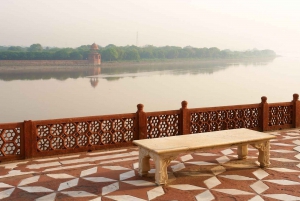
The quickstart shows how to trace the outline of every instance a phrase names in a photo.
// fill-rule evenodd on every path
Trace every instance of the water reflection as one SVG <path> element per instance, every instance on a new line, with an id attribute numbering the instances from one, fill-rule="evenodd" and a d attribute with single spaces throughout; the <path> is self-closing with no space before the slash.
<path id="1" fill-rule="evenodd" d="M 275 59 L 273 58 L 259 58 L 261 59 L 233 61 L 201 61 L 188 61 L 184 63 L 183 62 L 161 63 L 153 62 L 155 63 L 134 63 L 126 64 L 124 63 L 120 66 L 111 67 L 105 64 L 101 67 L 80 67 L 68 68 L 60 67 L 43 70 L 38 69 L 36 70 L 21 70 L 2 72 L 0 74 L 0 80 L 6 81 L 19 80 L 40 80 L 55 79 L 63 81 L 69 78 L 76 79 L 84 77 L 89 77 L 90 85 L 95 88 L 98 84 L 100 79 L 104 79 L 108 81 L 116 81 L 125 77 L 133 77 L 155 74 L 166 74 L 177 75 L 190 74 L 194 75 L 199 74 L 211 74 L 225 69 L 229 67 L 242 65 L 246 66 L 250 65 L 255 66 L 260 66 L 267 65 Z"/>

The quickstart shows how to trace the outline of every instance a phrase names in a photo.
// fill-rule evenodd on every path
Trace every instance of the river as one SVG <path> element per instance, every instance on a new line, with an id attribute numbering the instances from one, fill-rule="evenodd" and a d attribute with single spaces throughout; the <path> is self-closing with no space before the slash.
<path id="1" fill-rule="evenodd" d="M 291 101 L 294 93 L 300 93 L 300 59 L 291 57 L 278 57 L 274 59 L 233 62 L 196 62 L 188 63 L 134 66 L 89 69 L 81 72 L 58 72 L 46 73 L 40 72 L 26 73 L 0 74 L 0 89 L 1 93 L 0 118 L 1 123 L 29 120 L 38 120 L 101 115 L 137 112 L 136 105 L 140 103 L 144 104 L 144 112 L 180 109 L 182 100 L 188 101 L 188 108 L 194 108 L 233 105 L 259 103 L 261 96 L 267 96 L 269 103 Z"/>

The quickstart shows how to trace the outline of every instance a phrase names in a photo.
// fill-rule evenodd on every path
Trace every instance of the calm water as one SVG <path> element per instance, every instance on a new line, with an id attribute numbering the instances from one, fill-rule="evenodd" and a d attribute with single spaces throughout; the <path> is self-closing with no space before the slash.
<path id="1" fill-rule="evenodd" d="M 292 93 L 300 93 L 300 58 L 279 57 L 273 60 L 226 63 L 208 63 L 168 65 L 157 65 L 150 67 L 125 67 L 106 69 L 90 69 L 83 72 L 63 73 L 42 73 L 0 74 L 1 103 L 0 108 L 0 123 L 28 120 L 36 120 L 87 116 L 136 112 L 136 106 L 139 102 L 145 105 L 145 111 L 158 111 L 178 109 L 181 107 L 181 100 L 187 100 L 189 108 L 215 106 L 259 103 L 261 96 L 268 96 L 268 103 L 292 101 Z"/>

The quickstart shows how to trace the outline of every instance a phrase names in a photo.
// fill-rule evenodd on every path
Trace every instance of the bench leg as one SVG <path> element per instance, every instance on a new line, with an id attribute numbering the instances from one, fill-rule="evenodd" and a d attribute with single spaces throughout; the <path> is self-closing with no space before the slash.
<path id="1" fill-rule="evenodd" d="M 139 175 L 142 176 L 147 175 L 149 170 L 150 170 L 150 160 L 149 151 L 141 147 L 139 147 Z"/>
<path id="2" fill-rule="evenodd" d="M 252 146 L 259 150 L 258 162 L 260 163 L 260 167 L 265 168 L 263 167 L 268 167 L 270 164 L 269 157 L 270 159 L 270 145 L 269 141 L 264 141 L 266 142 L 255 143 L 257 144 L 252 144 Z"/>
<path id="3" fill-rule="evenodd" d="M 156 154 L 152 154 L 151 156 L 153 159 L 155 163 L 156 172 L 155 173 L 155 182 L 158 186 L 159 185 L 167 184 L 168 178 L 167 168 L 171 161 L 177 157 L 175 156 L 169 156 L 171 155 L 165 156 L 161 156 Z"/>
<path id="4" fill-rule="evenodd" d="M 246 159 L 248 154 L 248 146 L 247 144 L 245 145 L 239 145 L 237 150 L 238 158 L 238 159 L 242 160 L 240 159 Z"/>

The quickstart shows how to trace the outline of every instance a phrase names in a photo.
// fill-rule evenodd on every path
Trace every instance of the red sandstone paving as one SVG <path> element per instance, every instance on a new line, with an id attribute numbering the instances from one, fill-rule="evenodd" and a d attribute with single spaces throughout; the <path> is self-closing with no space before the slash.
<path id="1" fill-rule="evenodd" d="M 93 166 L 91 166 L 46 172 L 41 171 L 51 168 L 56 168 L 57 166 L 34 169 L 25 168 L 29 165 L 49 163 L 59 161 L 74 160 L 87 157 L 94 157 L 110 155 L 109 151 L 98 155 L 91 155 L 88 153 L 77 153 L 78 157 L 61 159 L 58 157 L 65 157 L 65 155 L 54 157 L 47 157 L 54 159 L 49 161 L 35 161 L 39 159 L 33 159 L 24 164 L 18 164 L 14 170 L 29 171 L 36 171 L 37 173 L 5 178 L 0 178 L 0 182 L 13 186 L 17 186 L 22 180 L 35 176 L 40 176 L 38 182 L 31 183 L 24 186 L 41 186 L 53 190 L 57 193 L 55 200 L 90 200 L 95 198 L 101 196 L 102 201 L 108 201 L 113 200 L 104 196 L 117 195 L 128 195 L 147 200 L 148 198 L 147 192 L 157 186 L 135 186 L 119 180 L 119 175 L 133 170 L 133 164 L 139 160 L 122 161 L 117 163 L 113 162 L 99 165 L 98 163 L 111 159 L 87 162 Z M 193 159 L 183 162 L 179 156 L 178 161 L 184 163 L 185 168 L 177 172 L 172 172 L 176 179 L 171 179 L 169 185 L 163 186 L 164 194 L 153 199 L 154 201 L 173 200 L 196 200 L 195 196 L 207 191 L 207 185 L 203 182 L 213 176 L 211 169 L 218 166 L 226 167 L 226 171 L 217 175 L 216 176 L 221 183 L 210 190 L 211 194 L 213 194 L 216 200 L 249 200 L 258 194 L 249 186 L 260 180 L 252 172 L 259 170 L 255 162 L 258 159 L 237 160 L 231 155 L 236 155 L 236 149 L 232 149 L 233 153 L 226 156 L 232 160 L 224 164 L 218 164 L 217 158 L 225 155 L 221 151 L 226 149 L 217 149 L 207 151 L 218 155 L 216 156 L 202 156 L 193 154 Z M 300 160 L 294 156 L 300 153 L 292 149 L 297 146 L 292 142 L 300 139 L 300 134 L 297 138 L 289 139 L 285 139 L 286 133 L 294 133 L 299 134 L 300 130 L 290 130 L 277 132 L 283 135 L 277 137 L 278 141 L 271 142 L 271 149 L 272 150 L 286 150 L 295 151 L 292 153 L 285 153 L 271 152 L 271 168 L 285 168 L 300 171 L 300 168 L 296 166 L 300 164 Z M 300 182 L 300 172 L 281 172 L 270 169 L 264 169 L 269 175 L 261 180 L 270 188 L 259 195 L 266 201 L 274 201 L 274 199 L 263 196 L 265 194 L 286 194 L 300 197 L 299 185 L 279 185 L 265 180 L 288 180 Z M 72 180 L 72 178 L 62 179 L 57 179 L 47 176 L 47 174 L 58 174 L 61 173 L 67 174 L 78 178 L 78 185 L 61 191 L 85 191 L 97 195 L 92 197 L 75 198 L 57 191 L 61 183 Z M 97 172 L 86 176 L 87 177 L 105 177 L 119 181 L 119 190 L 110 193 L 106 195 L 102 196 L 102 188 L 115 182 L 99 182 L 97 183 L 80 178 L 81 172 L 89 169 L 97 166 Z M 11 195 L 3 200 L 33 200 L 52 193 L 41 192 L 37 193 L 29 193 L 23 190 L 16 188 Z M 231 195 L 216 191 L 215 189 L 236 189 L 252 193 L 254 195 Z M 178 184 L 188 184 L 204 188 L 203 190 L 180 190 L 169 186 Z M 150 174 L 145 177 L 139 177 L 137 170 L 134 170 L 135 176 L 129 178 L 123 181 L 140 180 L 154 182 L 154 174 Z M 252 178 L 255 180 L 243 181 L 238 181 L 222 177 L 222 175 L 240 175 L 246 177 Z M 193 161 L 202 161 L 216 163 L 217 165 L 202 166 L 186 163 Z M 110 170 L 102 166 L 121 166 L 129 169 L 127 170 Z M 296 162 L 285 162 L 272 160 L 272 158 L 284 158 L 298 161 Z M 0 175 L 6 175 L 10 170 L 0 166 Z M 253 156 L 257 157 L 258 150 L 249 150 L 249 156 Z M 279 146 L 272 143 L 280 143 L 291 144 L 295 146 Z M 127 148 L 126 153 L 137 150 L 137 147 Z M 87 163 L 85 162 L 65 165 L 60 165 L 64 167 Z M 235 167 L 232 165 L 248 164 L 248 167 Z M 171 163 L 167 170 L 172 173 L 171 165 L 175 165 L 178 163 Z M 151 168 L 155 168 L 153 161 L 150 162 Z M 1 188 L 0 193 L 5 190 L 11 188 Z M 210 174 L 207 176 L 199 176 L 199 174 Z M 119 154 L 124 152 L 116 152 L 113 154 Z M 20 163 L 25 161 L 16 161 Z M 187 155 L 183 153 L 181 156 Z M 120 158 L 112 158 L 114 160 Z"/>

